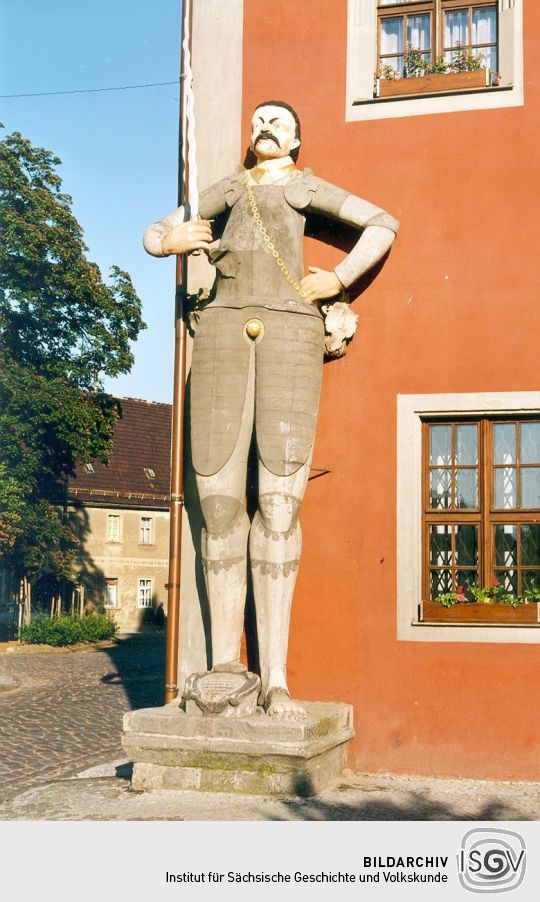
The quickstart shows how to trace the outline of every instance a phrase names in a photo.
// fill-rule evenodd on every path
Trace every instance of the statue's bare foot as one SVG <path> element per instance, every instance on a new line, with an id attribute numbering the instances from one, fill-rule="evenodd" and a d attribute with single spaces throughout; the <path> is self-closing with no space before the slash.
<path id="1" fill-rule="evenodd" d="M 301 704 L 291 698 L 287 690 L 280 688 L 273 688 L 267 691 L 265 702 L 265 708 L 267 716 L 287 720 L 291 720 L 296 721 L 306 719 L 307 715 L 305 710 Z"/>

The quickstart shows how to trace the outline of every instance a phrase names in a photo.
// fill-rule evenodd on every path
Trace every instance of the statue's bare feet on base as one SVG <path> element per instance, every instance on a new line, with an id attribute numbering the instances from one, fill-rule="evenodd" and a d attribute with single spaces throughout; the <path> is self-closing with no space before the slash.
<path id="1" fill-rule="evenodd" d="M 301 704 L 291 698 L 287 690 L 282 688 L 270 688 L 266 694 L 264 707 L 268 716 L 286 720 L 294 720 L 294 721 L 306 719 L 307 715 L 305 710 Z"/>

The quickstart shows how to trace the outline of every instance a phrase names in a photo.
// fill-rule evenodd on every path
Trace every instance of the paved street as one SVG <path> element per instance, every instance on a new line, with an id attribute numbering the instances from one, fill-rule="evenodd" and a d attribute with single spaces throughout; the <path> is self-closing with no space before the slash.
<path id="1" fill-rule="evenodd" d="M 123 713 L 129 709 L 162 704 L 164 637 L 146 635 L 121 638 L 118 643 L 95 650 L 34 652 L 29 650 L 0 654 L 0 820 L 362 820 L 385 821 L 416 820 L 536 820 L 540 818 L 540 784 L 437 779 L 391 775 L 344 774 L 339 784 L 316 798 L 288 799 L 188 792 L 134 793 L 129 786 L 130 767 L 124 760 L 120 739 Z"/>
<path id="2" fill-rule="evenodd" d="M 58 777 L 98 762 L 122 756 L 120 741 L 123 713 L 129 709 L 162 704 L 164 653 L 164 640 L 162 636 L 145 635 L 122 638 L 110 647 L 85 651 L 53 651 L 45 653 L 22 651 L 0 654 L 0 687 L 11 679 L 19 682 L 20 688 L 0 692 L 0 803 L 39 782 Z"/>

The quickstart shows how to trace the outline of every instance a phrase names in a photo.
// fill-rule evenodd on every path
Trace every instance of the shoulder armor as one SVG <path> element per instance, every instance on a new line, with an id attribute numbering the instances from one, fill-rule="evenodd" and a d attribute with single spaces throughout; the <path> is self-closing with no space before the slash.
<path id="1" fill-rule="evenodd" d="M 299 173 L 286 184 L 284 188 L 284 195 L 287 202 L 295 209 L 303 209 L 307 207 L 311 204 L 314 193 L 317 191 L 320 180 L 314 175 L 312 169 L 306 168 L 303 172 Z"/>
<path id="2" fill-rule="evenodd" d="M 243 191 L 243 174 L 244 170 L 243 167 L 240 171 L 236 171 L 228 177 L 224 179 L 224 188 L 225 200 L 228 207 L 232 207 L 237 202 Z"/>

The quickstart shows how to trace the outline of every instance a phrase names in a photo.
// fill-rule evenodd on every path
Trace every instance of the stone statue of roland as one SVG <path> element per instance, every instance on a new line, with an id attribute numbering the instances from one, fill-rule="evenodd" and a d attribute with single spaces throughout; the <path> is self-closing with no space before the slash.
<path id="1" fill-rule="evenodd" d="M 202 547 L 210 610 L 213 672 L 222 673 L 240 672 L 239 657 L 246 597 L 248 541 L 255 602 L 263 703 L 267 716 L 297 720 L 306 716 L 302 706 L 290 697 L 285 676 L 291 604 L 301 550 L 299 513 L 309 474 L 318 409 L 326 331 L 321 306 L 343 296 L 343 292 L 386 255 L 399 228 L 395 219 L 378 207 L 295 166 L 301 139 L 299 118 L 289 104 L 271 100 L 258 105 L 251 123 L 251 147 L 257 164 L 220 181 L 201 193 L 199 221 L 184 221 L 184 208 L 179 208 L 145 230 L 145 249 L 155 257 L 205 250 L 217 271 L 210 302 L 202 311 L 194 341 L 191 375 L 192 455 L 205 525 Z M 306 219 L 313 215 L 358 229 L 359 239 L 349 254 L 330 272 L 311 265 L 304 275 L 303 238 Z M 258 460 L 258 509 L 251 523 L 245 508 L 247 464 L 253 429 L 256 433 Z M 224 213 L 227 219 L 218 246 L 213 245 L 211 221 Z"/>

